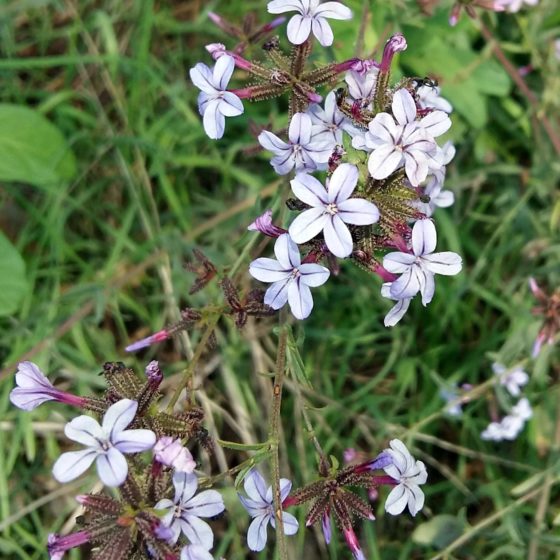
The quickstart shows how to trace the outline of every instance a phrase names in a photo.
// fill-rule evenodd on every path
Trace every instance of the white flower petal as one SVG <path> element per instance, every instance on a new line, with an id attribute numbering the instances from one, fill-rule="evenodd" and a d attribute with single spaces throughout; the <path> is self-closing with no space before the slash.
<path id="1" fill-rule="evenodd" d="M 126 479 L 128 472 L 128 464 L 123 454 L 118 449 L 111 447 L 104 453 L 97 456 L 96 463 L 97 471 L 100 479 L 106 486 L 113 487 L 117 487 L 123 484 Z"/>
<path id="2" fill-rule="evenodd" d="M 315 16 L 319 16 L 323 18 L 327 18 L 339 20 L 347 20 L 353 17 L 352 11 L 341 3 L 339 2 L 329 1 L 321 4 L 314 10 L 313 15 Z"/>
<path id="3" fill-rule="evenodd" d="M 421 288 L 422 302 L 424 306 L 428 305 L 432 301 L 435 291 L 435 283 L 434 274 L 426 270 L 422 270 L 421 272 L 424 276 L 424 282 Z"/>
<path id="4" fill-rule="evenodd" d="M 299 526 L 297 519 L 291 514 L 287 512 L 282 512 L 282 518 L 284 530 L 284 535 L 293 535 L 297 533 Z"/>
<path id="5" fill-rule="evenodd" d="M 288 287 L 292 282 L 292 278 L 273 283 L 267 290 L 264 297 L 264 303 L 272 308 L 276 310 L 282 308 L 288 300 Z"/>
<path id="6" fill-rule="evenodd" d="M 182 531 L 191 543 L 192 544 L 203 546 L 206 550 L 210 550 L 213 546 L 214 538 L 212 529 L 207 523 L 195 516 L 183 514 L 179 521 Z"/>
<path id="7" fill-rule="evenodd" d="M 452 276 L 458 274 L 462 268 L 462 260 L 460 256 L 453 252 L 441 252 L 422 256 L 422 261 L 426 269 L 433 273 Z"/>
<path id="8" fill-rule="evenodd" d="M 257 552 L 262 551 L 266 545 L 267 539 L 267 527 L 271 518 L 270 514 L 263 514 L 265 515 L 258 516 L 252 521 L 249 527 L 247 537 L 247 543 L 250 550 Z"/>
<path id="9" fill-rule="evenodd" d="M 417 112 L 416 105 L 412 96 L 406 89 L 400 89 L 393 95 L 392 108 L 393 115 L 398 123 L 403 126 L 415 121 Z"/>
<path id="10" fill-rule="evenodd" d="M 338 204 L 348 199 L 351 195 L 356 187 L 358 181 L 359 173 L 357 166 L 347 163 L 343 163 L 338 166 L 332 175 L 328 184 L 328 202 L 330 202 Z"/>
<path id="11" fill-rule="evenodd" d="M 399 274 L 404 272 L 408 270 L 414 263 L 416 259 L 414 255 L 409 254 L 400 252 L 393 252 L 386 255 L 383 260 L 383 267 L 388 271 L 395 274 Z"/>
<path id="12" fill-rule="evenodd" d="M 418 275 L 418 265 L 412 265 L 396 280 L 392 283 L 391 290 L 391 296 L 398 300 L 414 297 L 421 289 L 421 284 Z"/>
<path id="13" fill-rule="evenodd" d="M 215 100 L 211 101 L 207 104 L 203 117 L 203 127 L 208 137 L 216 140 L 222 138 L 225 130 L 225 118 L 220 109 L 222 102 L 219 98 Z"/>
<path id="14" fill-rule="evenodd" d="M 206 490 L 191 498 L 185 508 L 189 515 L 192 515 L 198 517 L 213 517 L 223 512 L 225 508 L 222 496 L 216 490 Z"/>
<path id="15" fill-rule="evenodd" d="M 405 164 L 405 172 L 411 184 L 415 187 L 417 186 L 426 179 L 428 172 L 428 159 L 426 153 L 418 150 L 408 150 L 403 153 Z"/>
<path id="16" fill-rule="evenodd" d="M 376 205 L 363 199 L 355 198 L 353 199 L 346 200 L 338 204 L 338 215 L 344 222 L 356 225 L 368 225 L 378 222 L 380 214 Z"/>
<path id="17" fill-rule="evenodd" d="M 425 497 L 423 491 L 417 486 L 409 487 L 408 502 L 408 508 L 412 516 L 414 516 L 422 509 L 424 505 Z"/>
<path id="18" fill-rule="evenodd" d="M 332 45 L 334 39 L 334 35 L 332 29 L 327 20 L 321 17 L 322 18 L 313 18 L 312 23 L 312 30 L 314 35 L 322 46 L 325 47 Z"/>
<path id="19" fill-rule="evenodd" d="M 381 142 L 381 144 L 387 144 L 394 145 L 400 132 L 401 128 L 395 124 L 393 117 L 387 113 L 378 113 L 369 124 L 368 127 L 369 133 L 377 140 Z M 380 144 L 376 142 L 369 147 L 373 148 Z"/>
<path id="20" fill-rule="evenodd" d="M 144 429 L 134 429 L 132 430 L 125 430 L 116 434 L 112 441 L 113 445 L 123 453 L 138 453 L 152 448 L 156 441 L 156 434 L 150 430 Z"/>
<path id="21" fill-rule="evenodd" d="M 297 11 L 301 13 L 304 11 L 301 0 L 273 0 L 267 4 L 267 8 L 268 12 L 273 14 L 277 14 L 286 12 L 291 11 Z"/>
<path id="22" fill-rule="evenodd" d="M 279 481 L 280 491 L 281 502 L 283 502 L 288 496 L 290 492 L 292 487 L 292 483 L 289 479 L 283 478 L 282 477 Z M 270 497 L 272 498 L 272 491 Z"/>
<path id="23" fill-rule="evenodd" d="M 392 515 L 397 515 L 403 512 L 407 505 L 408 499 L 408 489 L 403 486 L 405 485 L 399 484 L 390 492 L 385 503 L 385 511 Z"/>
<path id="24" fill-rule="evenodd" d="M 173 483 L 175 491 L 174 502 L 176 504 L 185 504 L 195 495 L 198 485 L 198 479 L 195 474 L 176 471 L 173 475 Z"/>
<path id="25" fill-rule="evenodd" d="M 135 401 L 130 399 L 122 399 L 109 407 L 103 418 L 102 425 L 104 431 L 108 436 L 108 438 L 111 442 L 115 436 L 129 426 L 134 419 L 139 404 Z"/>
<path id="26" fill-rule="evenodd" d="M 311 32 L 312 18 L 298 14 L 292 17 L 288 23 L 287 30 L 287 35 L 290 42 L 295 45 L 299 45 L 305 42 L 309 36 Z"/>
<path id="27" fill-rule="evenodd" d="M 180 560 L 214 560 L 212 554 L 203 547 L 199 545 L 190 544 L 183 547 L 181 551 Z"/>
<path id="28" fill-rule="evenodd" d="M 245 497 L 244 495 L 238 494 L 238 497 L 242 504 L 249 514 L 253 518 L 263 514 L 268 511 L 269 504 L 262 505 L 263 503 Z"/>
<path id="29" fill-rule="evenodd" d="M 104 441 L 108 438 L 106 433 L 95 419 L 84 414 L 73 419 L 71 422 L 67 423 L 64 429 L 65 434 L 68 438 L 81 444 L 95 449 L 100 447 L 100 442 Z"/>
<path id="30" fill-rule="evenodd" d="M 310 289 L 307 285 L 300 281 L 300 279 L 291 282 L 288 287 L 288 302 L 292 313 L 297 319 L 302 320 L 309 316 L 313 307 L 313 301 Z"/>
<path id="31" fill-rule="evenodd" d="M 392 327 L 396 325 L 402 318 L 406 313 L 409 307 L 411 299 L 402 299 L 397 302 L 386 315 L 384 319 L 384 325 L 387 327 Z"/>
<path id="32" fill-rule="evenodd" d="M 387 178 L 392 173 L 400 166 L 404 155 L 396 149 L 394 145 L 382 145 L 374 150 L 370 155 L 368 161 L 368 169 L 372 177 L 379 180 Z"/>
<path id="33" fill-rule="evenodd" d="M 445 133 L 451 126 L 451 121 L 447 113 L 443 111 L 433 111 L 421 119 L 420 124 L 431 137 L 437 137 Z"/>
<path id="34" fill-rule="evenodd" d="M 328 279 L 330 275 L 330 271 L 326 267 L 313 263 L 306 263 L 299 266 L 300 275 L 300 281 L 310 287 L 317 287 L 323 285 Z"/>
<path id="35" fill-rule="evenodd" d="M 326 221 L 324 229 L 324 234 L 325 242 L 329 250 L 336 256 L 340 258 L 344 258 L 348 256 L 352 253 L 353 243 L 349 229 L 338 215 L 335 215 Z"/>
<path id="36" fill-rule="evenodd" d="M 277 260 L 287 269 L 297 268 L 301 263 L 301 259 L 298 247 L 292 240 L 288 234 L 281 234 L 275 242 L 274 250 Z"/>
<path id="37" fill-rule="evenodd" d="M 311 140 L 312 128 L 312 122 L 310 116 L 304 113 L 295 113 L 291 119 L 288 132 L 288 136 L 292 144 L 305 145 L 309 144 Z"/>
<path id="38" fill-rule="evenodd" d="M 213 83 L 218 91 L 225 91 L 235 67 L 234 58 L 228 55 L 222 55 L 216 62 L 213 71 Z"/>
<path id="39" fill-rule="evenodd" d="M 28 361 L 25 361 L 18 364 L 18 369 L 15 375 L 16 385 L 22 388 L 34 389 L 38 386 L 49 389 L 53 389 L 55 388 L 38 366 L 32 362 Z"/>
<path id="40" fill-rule="evenodd" d="M 212 72 L 208 66 L 202 63 L 198 63 L 194 67 L 190 69 L 189 73 L 192 81 L 194 85 L 202 91 L 208 94 L 216 94 L 217 90 L 213 83 L 213 76 Z"/>
<path id="41" fill-rule="evenodd" d="M 433 252 L 436 248 L 437 240 L 436 228 L 432 220 L 425 219 L 423 220 L 419 220 L 414 224 L 412 232 L 412 246 L 414 255 L 419 256 L 426 255 Z"/>
<path id="42" fill-rule="evenodd" d="M 91 465 L 97 456 L 97 452 L 92 449 L 87 449 L 83 450 L 64 453 L 58 458 L 53 467 L 53 475 L 56 480 L 61 483 L 65 483 L 75 479 L 85 472 Z"/>
<path id="43" fill-rule="evenodd" d="M 262 147 L 267 150 L 279 155 L 290 155 L 292 151 L 291 147 L 277 136 L 269 131 L 263 131 L 258 135 L 258 140 Z"/>
<path id="44" fill-rule="evenodd" d="M 219 105 L 219 111 L 225 116 L 232 117 L 240 115 L 244 112 L 244 109 L 240 98 L 236 95 L 230 92 L 225 92 L 223 96 Z"/>
<path id="45" fill-rule="evenodd" d="M 288 270 L 275 259 L 262 257 L 251 262 L 249 269 L 250 274 L 256 279 L 263 282 L 277 282 L 289 278 L 292 269 Z"/>
<path id="46" fill-rule="evenodd" d="M 329 217 L 324 208 L 316 207 L 305 211 L 295 218 L 289 228 L 289 234 L 295 243 L 305 243 L 319 234 L 323 229 Z"/>
<path id="47" fill-rule="evenodd" d="M 297 162 L 291 149 L 289 151 L 285 152 L 281 155 L 275 156 L 270 162 L 273 168 L 278 175 L 285 175 L 289 173 L 294 167 L 296 165 L 296 170 L 298 170 Z"/>
<path id="48" fill-rule="evenodd" d="M 314 177 L 306 173 L 298 173 L 294 179 L 290 183 L 293 192 L 298 199 L 312 207 L 324 207 L 328 199 L 325 187 Z"/>
<path id="49" fill-rule="evenodd" d="M 244 477 L 244 488 L 246 493 L 255 503 L 259 503 L 262 506 L 268 506 L 268 501 L 266 497 L 267 491 L 266 485 L 263 476 L 254 468 Z"/>

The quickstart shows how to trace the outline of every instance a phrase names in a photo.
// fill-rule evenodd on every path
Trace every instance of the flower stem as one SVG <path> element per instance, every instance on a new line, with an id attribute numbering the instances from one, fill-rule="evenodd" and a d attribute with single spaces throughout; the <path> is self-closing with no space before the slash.
<path id="1" fill-rule="evenodd" d="M 288 560 L 287 543 L 285 536 L 282 515 L 282 503 L 280 491 L 279 439 L 281 406 L 284 377 L 286 365 L 286 348 L 288 335 L 288 331 L 285 324 L 286 313 L 284 308 L 280 313 L 280 327 L 275 370 L 275 375 L 273 387 L 273 396 L 272 411 L 269 423 L 269 438 L 271 450 L 271 459 L 272 481 L 274 508 L 276 520 L 276 532 L 278 551 L 280 560 Z"/>

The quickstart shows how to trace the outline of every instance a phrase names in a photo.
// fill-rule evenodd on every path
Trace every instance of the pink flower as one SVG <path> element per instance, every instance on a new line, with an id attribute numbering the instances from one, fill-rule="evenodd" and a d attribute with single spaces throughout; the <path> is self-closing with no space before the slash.
<path id="1" fill-rule="evenodd" d="M 194 471 L 196 464 L 190 451 L 182 445 L 180 439 L 174 439 L 168 436 L 163 436 L 155 443 L 153 450 L 155 460 L 162 464 L 172 468 L 176 471 L 190 473 Z"/>

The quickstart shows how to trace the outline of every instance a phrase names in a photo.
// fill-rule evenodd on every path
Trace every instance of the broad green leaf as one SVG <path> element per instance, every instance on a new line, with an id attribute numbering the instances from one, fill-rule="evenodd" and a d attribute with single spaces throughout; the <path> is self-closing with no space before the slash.
<path id="1" fill-rule="evenodd" d="M 417 526 L 412 535 L 413 541 L 421 545 L 432 546 L 439 549 L 444 548 L 457 538 L 463 534 L 466 526 L 465 521 L 452 515 L 443 514 L 436 516 L 429 521 L 421 524 Z"/>
<path id="2" fill-rule="evenodd" d="M 47 119 L 38 112 L 23 106 L 7 104 L 0 104 L 0 181 L 15 181 L 38 186 L 50 185 L 57 182 L 70 180 L 76 174 L 76 163 L 74 155 L 61 132 Z"/>
<path id="3" fill-rule="evenodd" d="M 12 315 L 17 310 L 22 299 L 28 288 L 26 276 L 25 264 L 23 259 L 17 250 L 5 236 L 0 231 L 0 316 Z"/>

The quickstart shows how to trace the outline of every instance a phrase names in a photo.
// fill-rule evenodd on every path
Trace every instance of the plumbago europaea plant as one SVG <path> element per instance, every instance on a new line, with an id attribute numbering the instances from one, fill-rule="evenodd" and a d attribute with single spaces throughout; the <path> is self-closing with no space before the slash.
<path id="1" fill-rule="evenodd" d="M 286 303 L 296 320 L 305 320 L 313 310 L 312 289 L 323 288 L 343 259 L 380 278 L 380 293 L 394 303 L 383 322 L 392 327 L 401 320 L 417 294 L 427 306 L 435 294 L 435 276 L 459 274 L 462 265 L 460 256 L 451 252 L 436 252 L 437 234 L 432 216 L 437 207 L 451 206 L 454 194 L 444 189 L 445 167 L 455 155 L 452 144 L 438 145 L 437 139 L 451 127 L 450 106 L 430 79 L 405 78 L 392 85 L 390 75 L 394 55 L 408 47 L 400 33 L 388 39 L 380 60 L 354 58 L 319 66 L 312 49 L 334 43 L 329 19 L 350 20 L 353 13 L 341 3 L 312 0 L 274 0 L 267 5 L 271 14 L 291 13 L 287 26 L 288 51 L 282 50 L 283 41 L 270 35 L 287 19 L 282 16 L 258 28 L 249 20 L 241 29 L 210 13 L 211 20 L 239 41 L 230 49 L 220 43 L 206 46 L 215 65 L 198 64 L 189 71 L 193 84 L 200 89 L 198 104 L 206 134 L 216 140 L 224 135 L 226 118 L 242 115 L 245 101 L 258 102 L 281 96 L 289 98 L 289 119 L 284 132 L 262 131 L 257 137 L 261 147 L 272 154 L 271 165 L 294 195 L 286 203 L 298 215 L 288 224 L 275 224 L 270 209 L 247 227 L 274 239 L 274 258 L 260 256 L 250 263 L 248 272 L 258 281 L 269 285 L 265 293 L 258 287 L 244 294 L 237 287 L 235 274 L 242 261 L 223 273 L 198 250 L 191 268 L 197 275 L 193 293 L 218 277 L 225 301 L 198 309 L 184 308 L 179 322 L 127 347 L 132 352 L 167 339 L 186 329 L 200 329 L 202 334 L 181 382 L 167 401 L 159 390 L 163 374 L 157 362 L 148 363 L 143 380 L 122 363 L 106 363 L 102 371 L 108 387 L 103 397 L 76 396 L 56 389 L 35 363 L 20 363 L 11 402 L 27 411 L 47 401 L 59 401 L 96 415 L 80 415 L 65 426 L 65 436 L 83 446 L 82 450 L 63 453 L 53 466 L 53 475 L 61 484 L 73 480 L 94 465 L 106 491 L 76 497 L 85 509 L 77 531 L 69 535 L 50 535 L 48 548 L 51 558 L 60 559 L 68 549 L 87 544 L 93 548 L 93 559 L 209 560 L 215 543 L 212 527 L 205 519 L 220 515 L 226 508 L 219 492 L 209 487 L 227 477 L 238 473 L 239 497 L 251 519 L 246 537 L 249 549 L 260 552 L 266 545 L 268 524 L 275 529 L 279 558 L 288 559 L 286 538 L 300 530 L 296 517 L 285 509 L 309 503 L 305 525 L 321 524 L 326 542 L 330 542 L 333 517 L 355 559 L 365 558 L 354 529 L 356 520 L 374 521 L 373 506 L 355 491 L 390 486 L 384 510 L 394 516 L 407 509 L 414 517 L 425 505 L 421 486 L 428 481 L 425 465 L 413 458 L 403 442 L 396 439 L 369 460 L 342 466 L 324 454 L 319 441 L 313 437 L 318 463 L 318 478 L 293 490 L 291 481 L 280 477 L 279 436 L 288 334 Z M 203 428 L 204 414 L 196 404 L 191 379 L 213 337 L 217 321 L 226 316 L 243 328 L 249 316 L 263 319 L 279 312 L 280 325 L 268 440 L 254 456 L 225 473 L 201 477 L 189 447 L 198 442 L 210 451 L 216 444 Z M 256 464 L 269 458 L 272 484 L 268 487 Z M 256 61 L 244 57 L 247 45 L 262 45 L 262 56 Z M 234 89 L 228 86 L 234 78 L 249 82 Z M 183 389 L 190 386 L 192 398 L 180 400 Z"/>

